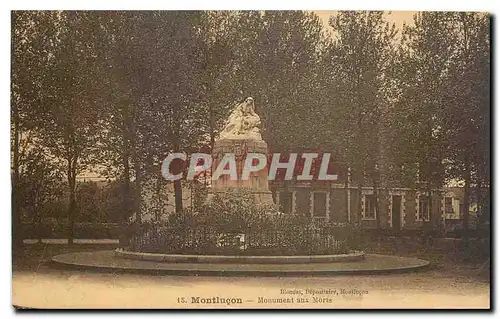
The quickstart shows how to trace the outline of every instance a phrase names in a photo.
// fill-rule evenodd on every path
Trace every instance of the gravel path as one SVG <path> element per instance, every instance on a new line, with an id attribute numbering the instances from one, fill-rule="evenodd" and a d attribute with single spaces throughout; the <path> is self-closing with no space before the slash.
<path id="1" fill-rule="evenodd" d="M 158 276 L 51 270 L 44 269 L 36 273 L 28 272 L 15 272 L 13 276 L 13 304 L 41 308 L 176 308 L 180 307 L 195 308 L 221 308 L 232 307 L 255 308 L 418 308 L 489 308 L 489 283 L 475 281 L 464 278 L 443 277 L 433 271 L 424 273 L 369 276 L 299 277 L 270 278 L 232 277 Z M 197 297 L 206 298 L 241 298 L 242 304 L 217 304 L 197 303 Z M 293 298 L 293 303 L 285 303 L 281 298 Z M 320 302 L 312 297 L 321 297 L 325 302 Z M 319 291 L 317 295 L 310 294 L 315 291 Z M 303 303 L 296 303 L 303 297 Z M 287 293 L 283 294 L 281 289 L 285 289 Z M 268 304 L 265 300 L 275 301 Z M 185 298 L 186 304 L 179 298 Z M 336 289 L 337 295 L 331 292 Z"/>
<path id="2" fill-rule="evenodd" d="M 35 245 L 29 245 L 26 252 L 15 260 L 12 285 L 12 304 L 19 306 L 41 308 L 241 308 L 433 308 L 490 308 L 490 284 L 488 280 L 477 275 L 477 267 L 466 264 L 440 264 L 424 272 L 400 274 L 368 275 L 343 275 L 312 277 L 221 277 L 126 274 L 109 273 L 53 268 L 48 262 L 54 255 L 75 251 L 62 245 L 45 245 L 35 249 Z M 110 246 L 91 247 L 87 245 L 81 245 L 77 251 L 85 251 L 114 248 Z"/>

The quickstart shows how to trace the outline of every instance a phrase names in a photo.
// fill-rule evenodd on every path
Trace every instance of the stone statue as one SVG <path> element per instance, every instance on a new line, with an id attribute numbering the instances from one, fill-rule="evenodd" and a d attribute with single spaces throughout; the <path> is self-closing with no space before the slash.
<path id="1" fill-rule="evenodd" d="M 229 117 L 223 130 L 221 131 L 219 139 L 245 139 L 262 140 L 260 129 L 260 123 L 261 125 L 260 117 L 255 112 L 253 98 L 248 97 L 244 102 L 237 105 Z"/>
<path id="2" fill-rule="evenodd" d="M 245 101 L 235 106 L 218 138 L 215 142 L 212 151 L 212 167 L 223 167 L 230 162 L 224 160 L 227 154 L 234 155 L 233 159 L 236 166 L 236 172 L 237 178 L 231 177 L 231 174 L 216 175 L 215 179 L 211 179 L 211 183 L 208 195 L 207 201 L 212 200 L 214 194 L 224 193 L 231 189 L 245 189 L 251 192 L 254 196 L 257 203 L 273 204 L 273 198 L 269 187 L 267 166 L 263 169 L 251 172 L 247 179 L 242 178 L 248 154 L 262 154 L 267 157 L 268 151 L 267 143 L 262 138 L 260 128 L 261 122 L 259 117 L 255 112 L 253 99 L 249 96 Z"/>

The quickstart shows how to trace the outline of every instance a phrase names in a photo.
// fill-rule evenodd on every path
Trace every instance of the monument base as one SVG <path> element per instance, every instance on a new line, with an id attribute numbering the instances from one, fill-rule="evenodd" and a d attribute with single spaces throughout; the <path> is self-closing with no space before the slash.
<path id="1" fill-rule="evenodd" d="M 256 139 L 238 139 L 220 139 L 215 142 L 212 154 L 213 163 L 212 167 L 217 167 L 225 154 L 234 154 L 237 168 L 238 180 L 232 180 L 226 175 L 221 176 L 220 178 L 212 182 L 211 188 L 209 192 L 207 200 L 211 200 L 214 195 L 218 193 L 224 193 L 230 189 L 237 190 L 244 190 L 254 194 L 257 203 L 273 203 L 273 197 L 268 185 L 268 172 L 266 168 L 256 172 L 251 172 L 248 180 L 242 180 L 241 178 L 245 160 L 248 153 L 257 153 L 267 155 L 267 144 L 265 141 Z"/>

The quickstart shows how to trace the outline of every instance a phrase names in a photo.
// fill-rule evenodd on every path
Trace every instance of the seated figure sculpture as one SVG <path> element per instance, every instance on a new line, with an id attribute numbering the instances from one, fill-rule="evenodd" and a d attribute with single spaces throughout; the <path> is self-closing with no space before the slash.
<path id="1" fill-rule="evenodd" d="M 262 140 L 260 129 L 260 123 L 261 125 L 260 117 L 255 112 L 253 98 L 248 97 L 245 101 L 237 105 L 229 117 L 223 129 L 220 134 L 220 139 L 245 139 Z"/>

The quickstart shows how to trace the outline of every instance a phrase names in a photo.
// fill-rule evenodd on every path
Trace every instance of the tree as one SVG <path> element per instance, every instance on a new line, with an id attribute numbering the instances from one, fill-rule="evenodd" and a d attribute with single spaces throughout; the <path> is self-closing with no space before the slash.
<path id="1" fill-rule="evenodd" d="M 358 211 L 361 214 L 361 191 L 367 177 L 372 181 L 376 200 L 376 211 L 379 212 L 378 200 L 379 166 L 384 165 L 381 161 L 381 128 L 382 114 L 388 102 L 387 97 L 384 91 L 387 78 L 387 71 L 391 65 L 394 48 L 394 42 L 396 34 L 395 26 L 385 21 L 383 12 L 348 11 L 339 13 L 330 18 L 330 25 L 334 28 L 335 41 L 328 48 L 327 68 L 335 78 L 326 80 L 331 88 L 330 92 L 339 96 L 331 96 L 329 100 L 337 102 L 331 105 L 329 118 L 335 121 L 332 125 L 332 130 L 336 133 L 335 140 L 331 142 L 343 151 L 344 159 L 352 169 L 359 192 Z M 376 213 L 377 227 L 379 224 L 379 214 Z"/>
<path id="2" fill-rule="evenodd" d="M 464 225 L 467 229 L 469 188 L 477 172 L 484 177 L 476 180 L 487 181 L 489 154 L 488 144 L 489 128 L 489 21 L 486 15 L 443 12 L 425 12 L 414 15 L 414 26 L 404 26 L 397 67 L 394 72 L 395 86 L 392 132 L 391 145 L 392 163 L 401 170 L 398 179 L 407 179 L 414 187 L 419 188 L 430 196 L 433 190 L 440 188 L 446 180 L 457 179 L 465 182 Z M 419 183 L 411 183 L 418 177 Z M 431 213 L 437 210 L 431 206 Z"/>
<path id="3" fill-rule="evenodd" d="M 55 27 L 57 31 L 55 35 L 50 35 L 50 42 L 54 44 L 50 52 L 37 52 L 51 58 L 38 70 L 45 75 L 40 90 L 40 100 L 38 106 L 35 126 L 40 137 L 39 140 L 50 155 L 65 161 L 65 172 L 68 189 L 68 242 L 72 245 L 76 202 L 75 198 L 76 188 L 76 176 L 95 162 L 96 148 L 101 130 L 99 110 L 95 102 L 94 96 L 99 88 L 96 81 L 98 74 L 94 73 L 97 55 L 95 49 L 93 38 L 98 30 L 90 12 L 75 12 L 68 11 L 52 15 L 51 22 Z"/>
<path id="4" fill-rule="evenodd" d="M 264 12 L 243 12 L 238 14 L 238 22 L 246 26 L 236 42 L 236 55 L 239 62 L 236 66 L 235 81 L 239 86 L 239 92 L 254 97 L 257 110 L 262 120 L 262 137 L 268 144 L 270 152 L 288 152 L 306 149 L 327 147 L 322 142 L 320 131 L 324 128 L 322 98 L 323 94 L 319 76 L 321 68 L 320 61 L 323 47 L 327 41 L 319 18 L 314 13 L 302 11 L 268 11 Z M 284 211 L 291 211 L 289 196 L 292 194 L 287 190 L 289 181 L 284 180 L 283 185 Z"/>
<path id="5" fill-rule="evenodd" d="M 100 186 L 96 182 L 90 181 L 81 181 L 77 183 L 75 198 L 76 203 L 75 207 L 75 211 L 78 221 L 89 222 L 102 222 L 106 220 L 106 216 L 104 211 L 102 211 L 101 191 Z"/>
<path id="6" fill-rule="evenodd" d="M 466 231 L 469 227 L 469 211 L 471 192 L 471 186 L 475 183 L 479 208 L 484 203 L 481 186 L 489 186 L 489 130 L 490 98 L 490 63 L 489 18 L 486 14 L 468 13 L 456 13 L 451 18 L 454 27 L 453 31 L 457 40 L 456 50 L 454 54 L 454 62 L 450 68 L 450 78 L 445 90 L 446 103 L 443 109 L 443 129 L 447 139 L 446 157 L 448 165 L 447 177 L 462 180 L 464 184 L 463 227 Z"/>
<path id="7" fill-rule="evenodd" d="M 149 11 L 132 14 L 121 14 L 104 18 L 103 24 L 113 45 L 107 47 L 107 54 L 113 67 L 113 73 L 108 83 L 109 87 L 118 91 L 108 100 L 112 129 L 108 133 L 113 137 L 108 144 L 118 152 L 124 174 L 128 174 L 129 161 L 133 162 L 136 190 L 136 217 L 140 220 L 140 200 L 143 189 L 143 178 L 152 174 L 160 176 L 159 166 L 168 153 L 193 148 L 203 140 L 204 132 L 201 123 L 205 112 L 201 98 L 203 93 L 202 86 L 203 39 L 200 31 L 202 12 L 179 12 Z M 182 210 L 182 188 L 179 180 L 174 183 L 177 211 Z M 121 51 L 117 53 L 115 45 L 121 45 Z M 131 179 L 125 175 L 125 180 Z"/>
<path id="8" fill-rule="evenodd" d="M 206 144 L 208 141 L 208 151 L 212 150 L 219 132 L 223 125 L 230 110 L 242 95 L 237 91 L 238 87 L 235 70 L 239 65 L 240 62 L 237 57 L 237 53 L 239 49 L 237 44 L 238 34 L 237 21 L 238 23 L 238 14 L 231 11 L 208 11 L 202 13 L 200 24 L 201 48 L 202 58 L 200 68 L 201 86 L 199 87 L 201 95 L 200 102 L 200 112 L 197 117 L 196 125 L 202 126 L 203 136 L 200 144 Z M 203 139 L 204 135 L 208 137 L 206 142 Z"/>
<path id="9" fill-rule="evenodd" d="M 203 134 L 202 128 L 197 124 L 203 113 L 200 101 L 201 80 L 199 76 L 203 60 L 202 53 L 202 38 L 199 32 L 199 26 L 201 22 L 201 12 L 152 12 L 145 20 L 144 30 L 149 29 L 146 38 L 150 37 L 155 45 L 147 47 L 147 61 L 149 66 L 145 71 L 150 74 L 151 86 L 144 96 L 146 107 L 140 110 L 144 120 L 141 135 L 145 140 L 143 145 L 148 145 L 145 158 L 146 169 L 154 168 L 159 175 L 159 165 L 168 153 L 190 149 L 199 144 Z M 174 184 L 176 211 L 182 211 L 182 191 L 181 180 L 176 180 Z M 157 146 L 153 150 L 150 145 Z"/>
<path id="10" fill-rule="evenodd" d="M 318 64 L 321 53 L 320 48 L 325 41 L 323 29 L 318 17 L 313 13 L 301 11 L 267 11 L 263 13 L 257 12 L 249 12 L 239 13 L 238 22 L 246 26 L 235 45 L 237 49 L 236 54 L 238 61 L 235 81 L 239 86 L 239 91 L 248 96 L 254 97 L 258 112 L 262 119 L 263 125 L 263 137 L 268 143 L 272 152 L 289 151 L 291 148 L 318 146 L 319 142 L 316 138 L 318 132 L 315 120 L 321 118 L 320 101 L 316 97 L 321 95 L 317 75 L 320 68 Z"/>
<path id="11" fill-rule="evenodd" d="M 13 236 L 13 246 L 19 246 L 23 241 L 20 206 L 18 191 L 21 180 L 21 168 L 23 164 L 23 158 L 27 150 L 26 141 L 30 141 L 34 128 L 34 118 L 36 120 L 42 94 L 42 85 L 46 78 L 46 73 L 40 71 L 53 57 L 49 54 L 53 47 L 53 38 L 56 33 L 56 28 L 53 22 L 55 16 L 54 12 L 40 11 L 12 11 L 12 36 L 11 95 L 11 133 L 12 155 L 12 192 Z"/>
<path id="12" fill-rule="evenodd" d="M 449 22 L 450 13 L 429 13 L 415 14 L 415 25 L 411 27 L 403 26 L 402 43 L 399 56 L 398 72 L 395 77 L 401 92 L 395 103 L 395 119 L 393 128 L 395 145 L 391 151 L 397 151 L 398 156 L 394 160 L 397 164 L 411 169 L 415 173 L 411 178 L 425 183 L 421 185 L 426 189 L 440 188 L 444 180 L 444 168 L 442 164 L 444 140 L 441 127 L 440 109 L 445 101 L 443 93 L 447 82 L 455 44 L 451 26 Z"/>
<path id="13" fill-rule="evenodd" d="M 23 160 L 18 188 L 20 199 L 20 208 L 24 210 L 31 218 L 37 232 L 39 242 L 41 242 L 42 236 L 41 230 L 43 215 L 47 216 L 52 203 L 56 202 L 64 193 L 63 176 L 57 161 L 50 157 L 41 149 L 35 149 L 31 148 L 27 153 Z"/>
<path id="14" fill-rule="evenodd" d="M 100 149 L 100 161 L 102 165 L 102 174 L 111 179 L 121 180 L 120 189 L 123 193 L 118 197 L 121 201 L 121 218 L 118 219 L 124 230 L 128 220 L 134 212 L 140 221 L 140 217 L 142 169 L 140 159 L 138 124 L 140 120 L 138 109 L 143 95 L 149 89 L 150 85 L 147 76 L 141 72 L 142 68 L 140 56 L 136 50 L 144 43 L 139 43 L 142 38 L 137 30 L 145 14 L 134 12 L 102 12 L 97 17 L 102 31 L 97 42 L 100 54 L 99 61 L 102 88 L 99 95 L 104 115 L 102 119 L 105 128 L 103 139 Z"/>

